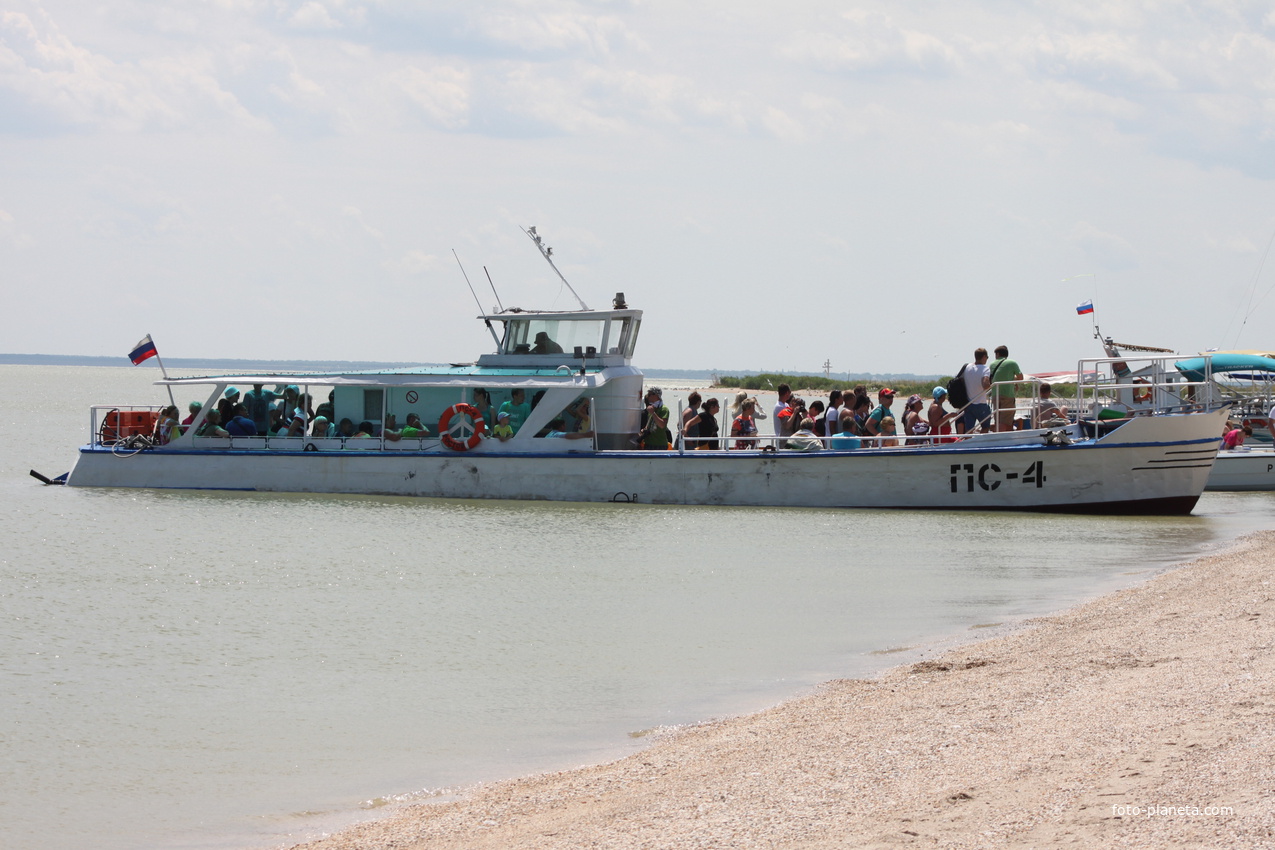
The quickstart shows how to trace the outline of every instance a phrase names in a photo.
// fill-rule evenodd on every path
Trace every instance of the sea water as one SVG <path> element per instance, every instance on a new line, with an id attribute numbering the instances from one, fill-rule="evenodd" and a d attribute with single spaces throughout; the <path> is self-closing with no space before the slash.
<path id="1" fill-rule="evenodd" d="M 614 758 L 641 747 L 650 729 L 760 708 L 831 678 L 869 674 L 937 642 L 1060 608 L 1224 544 L 1243 532 L 1269 526 L 1273 497 L 1267 494 L 1207 494 L 1191 518 L 1121 518 L 896 511 L 666 507 L 45 487 L 26 473 L 64 473 L 87 436 L 89 403 L 159 403 L 152 368 L 0 366 L 0 760 L 0 846 L 7 848 L 255 848 L 297 841 L 371 813 L 395 795 L 436 793 L 468 783 Z"/>

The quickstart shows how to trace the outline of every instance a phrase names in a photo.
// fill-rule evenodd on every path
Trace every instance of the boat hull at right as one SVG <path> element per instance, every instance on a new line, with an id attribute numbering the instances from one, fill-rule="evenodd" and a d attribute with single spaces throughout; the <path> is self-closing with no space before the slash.
<path id="1" fill-rule="evenodd" d="M 1215 491 L 1268 491 L 1275 490 L 1275 449 L 1261 449 L 1226 451 L 1219 452 L 1205 489 Z"/>

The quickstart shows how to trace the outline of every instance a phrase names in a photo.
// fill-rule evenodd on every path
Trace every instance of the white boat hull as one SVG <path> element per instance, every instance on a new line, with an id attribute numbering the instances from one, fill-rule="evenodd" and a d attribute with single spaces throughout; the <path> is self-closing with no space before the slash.
<path id="1" fill-rule="evenodd" d="M 1266 491 L 1275 490 L 1275 449 L 1256 449 L 1248 451 L 1224 451 L 1219 453 L 1206 485 L 1206 490 L 1225 491 Z"/>
<path id="2" fill-rule="evenodd" d="M 375 494 L 405 496 L 570 501 L 631 501 L 666 504 L 820 507 L 892 507 L 985 510 L 1040 510 L 1097 513 L 1188 513 L 1195 504 L 1213 467 L 1225 411 L 1207 413 L 1138 417 L 1099 439 L 1079 440 L 1068 446 L 1046 446 L 1042 432 L 1025 432 L 945 445 L 845 452 L 645 452 L 641 451 L 525 453 L 490 451 L 248 451 L 196 449 L 155 449 L 120 458 L 104 447 L 84 446 L 67 484 L 81 486 Z"/>

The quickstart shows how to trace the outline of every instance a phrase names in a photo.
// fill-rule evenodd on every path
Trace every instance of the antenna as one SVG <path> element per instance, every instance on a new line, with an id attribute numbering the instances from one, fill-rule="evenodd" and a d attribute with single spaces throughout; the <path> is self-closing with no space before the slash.
<path id="1" fill-rule="evenodd" d="M 551 258 L 552 252 L 552 248 L 544 244 L 541 237 L 536 232 L 536 226 L 531 226 L 523 231 L 536 245 L 546 260 L 571 293 L 576 299 L 582 310 L 588 311 L 589 309 L 572 287 L 553 262 Z"/>
<path id="2" fill-rule="evenodd" d="M 480 314 L 485 312 L 473 288 L 454 248 L 452 248 L 453 254 L 456 259 L 458 264 L 474 298 L 480 310 Z M 484 317 L 483 319 L 484 323 L 493 337 L 499 350 L 501 342 L 490 321 Z"/>
<path id="3" fill-rule="evenodd" d="M 504 310 L 503 306 L 494 286 L 494 283 L 486 266 L 484 265 L 484 271 L 489 281 L 493 294 L 496 299 L 497 307 L 502 313 Z"/>

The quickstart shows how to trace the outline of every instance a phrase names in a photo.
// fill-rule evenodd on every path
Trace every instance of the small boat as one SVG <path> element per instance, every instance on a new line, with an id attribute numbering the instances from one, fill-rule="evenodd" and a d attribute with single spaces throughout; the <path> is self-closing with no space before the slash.
<path id="1" fill-rule="evenodd" d="M 763 437 L 742 450 L 727 436 L 708 449 L 689 451 L 677 434 L 667 451 L 637 448 L 643 413 L 644 376 L 632 361 L 643 316 L 619 293 L 610 309 L 561 311 L 504 309 L 479 316 L 496 343 L 495 351 L 453 366 L 323 373 L 263 372 L 162 378 L 155 384 L 184 395 L 197 389 L 204 405 L 189 427 L 162 444 L 150 438 L 161 404 L 92 406 L 91 434 L 66 482 L 70 486 L 376 494 L 396 496 L 750 506 L 917 508 L 1185 515 L 1196 505 L 1215 461 L 1229 405 L 1209 401 L 1206 382 L 1189 384 L 1161 358 L 1150 363 L 1136 383 L 1113 376 L 1111 360 L 1082 360 L 1077 369 L 1081 420 L 1050 428 L 967 435 L 950 442 L 927 436 L 898 438 L 898 445 L 876 445 L 868 438 L 855 450 L 792 451 L 775 438 Z M 207 415 L 231 387 L 294 386 L 302 396 L 330 389 L 330 420 L 368 424 L 363 435 L 222 436 L 204 427 Z M 511 439 L 493 438 L 490 412 L 507 402 L 525 417 Z M 587 403 L 588 429 L 572 433 L 562 425 L 580 415 Z M 411 414 L 422 423 L 410 430 L 396 430 Z"/>
<path id="2" fill-rule="evenodd" d="M 1269 447 L 1264 448 L 1244 446 L 1236 449 L 1220 451 L 1206 485 L 1206 490 L 1221 491 L 1275 491 L 1275 451 Z"/>

